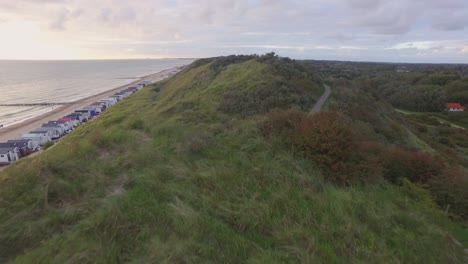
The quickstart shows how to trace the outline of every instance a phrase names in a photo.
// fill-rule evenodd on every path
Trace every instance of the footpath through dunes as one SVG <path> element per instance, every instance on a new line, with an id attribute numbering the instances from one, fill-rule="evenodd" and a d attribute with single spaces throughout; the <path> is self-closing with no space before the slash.
<path id="1" fill-rule="evenodd" d="M 74 111 L 99 100 L 107 97 L 121 90 L 137 84 L 140 82 L 145 81 L 157 82 L 163 79 L 170 73 L 177 69 L 176 67 L 153 74 L 150 74 L 128 84 L 79 100 L 74 102 L 70 102 L 62 105 L 56 104 L 57 108 L 39 116 L 32 118 L 11 126 L 0 128 L 0 143 L 12 139 L 19 138 L 21 135 L 29 132 L 49 121 L 58 119 Z"/>
<path id="2" fill-rule="evenodd" d="M 268 112 L 298 108 L 306 114 L 322 94 L 321 80 L 300 63 L 268 54 L 264 56 L 235 56 L 198 60 L 173 77 L 145 88 L 105 112 L 91 124 L 80 126 L 52 148 L 35 157 L 11 165 L 0 173 L 0 262 L 25 263 L 322 263 L 456 263 L 458 256 L 443 228 L 443 218 L 399 187 L 383 184 L 342 188 L 326 180 L 314 163 L 293 153 L 277 138 L 267 138 L 261 129 Z"/>
<path id="3" fill-rule="evenodd" d="M 312 108 L 310 112 L 313 113 L 321 111 L 323 106 L 331 94 L 331 89 L 328 85 L 324 84 L 324 89 L 325 87 L 324 93 L 315 104 L 313 108 Z"/>

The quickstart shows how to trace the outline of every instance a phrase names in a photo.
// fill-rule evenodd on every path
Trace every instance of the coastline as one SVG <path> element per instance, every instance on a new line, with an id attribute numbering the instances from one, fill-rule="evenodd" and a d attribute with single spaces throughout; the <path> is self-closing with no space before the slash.
<path id="1" fill-rule="evenodd" d="M 4 128 L 0 128 L 0 143 L 12 139 L 20 138 L 22 134 L 24 134 L 39 127 L 44 123 L 49 121 L 58 119 L 74 111 L 92 103 L 100 100 L 128 87 L 133 86 L 143 81 L 147 81 L 156 82 L 162 80 L 170 73 L 177 70 L 181 66 L 177 66 L 156 73 L 147 75 L 125 85 L 120 86 L 107 91 L 78 100 L 69 104 L 60 106 L 48 112 L 12 125 Z"/>

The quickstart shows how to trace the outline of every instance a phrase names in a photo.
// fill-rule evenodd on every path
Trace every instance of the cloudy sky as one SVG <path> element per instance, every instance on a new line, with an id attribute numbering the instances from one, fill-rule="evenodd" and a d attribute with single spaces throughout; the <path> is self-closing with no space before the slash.
<path id="1" fill-rule="evenodd" d="M 136 58 L 200 57 L 234 54 L 264 53 L 274 51 L 281 55 L 295 58 L 372 61 L 431 62 L 441 62 L 468 63 L 468 0 L 248 0 L 35 0 L 0 0 L 0 59 L 103 59 Z"/>

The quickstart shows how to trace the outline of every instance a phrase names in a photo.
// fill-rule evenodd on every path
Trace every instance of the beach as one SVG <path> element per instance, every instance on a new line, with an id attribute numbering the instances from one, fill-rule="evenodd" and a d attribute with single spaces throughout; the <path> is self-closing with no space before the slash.
<path id="1" fill-rule="evenodd" d="M 0 142 L 4 142 L 11 139 L 19 138 L 23 135 L 41 126 L 48 121 L 56 120 L 83 107 L 100 100 L 128 87 L 133 86 L 143 81 L 157 82 L 165 78 L 170 73 L 176 71 L 180 67 L 175 67 L 142 77 L 137 80 L 125 85 L 94 95 L 81 99 L 66 105 L 59 106 L 49 112 L 13 125 L 6 127 L 0 129 Z"/>

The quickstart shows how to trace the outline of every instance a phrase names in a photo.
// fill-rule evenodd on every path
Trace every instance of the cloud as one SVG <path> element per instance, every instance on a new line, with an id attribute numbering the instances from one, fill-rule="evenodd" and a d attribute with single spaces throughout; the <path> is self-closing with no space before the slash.
<path id="1" fill-rule="evenodd" d="M 111 9 L 107 7 L 105 7 L 103 8 L 100 9 L 99 17 L 98 15 L 99 20 L 106 23 L 109 22 L 112 14 L 112 9 Z"/>
<path id="2" fill-rule="evenodd" d="M 383 1 L 381 0 L 348 0 L 349 4 L 352 8 L 363 9 L 367 9 L 365 10 L 371 9 L 375 9 L 380 7 Z"/>
<path id="3" fill-rule="evenodd" d="M 391 49 L 398 50 L 407 49 L 426 50 L 434 48 L 437 46 L 435 42 L 429 41 L 415 41 L 417 42 L 413 42 L 399 43 L 390 47 L 384 49 Z"/>
<path id="4" fill-rule="evenodd" d="M 127 6 L 122 8 L 121 8 L 116 18 L 122 21 L 131 21 L 136 19 L 137 15 L 135 11 L 132 7 Z"/>
<path id="5" fill-rule="evenodd" d="M 65 30 L 65 24 L 70 18 L 70 14 L 71 12 L 66 8 L 60 8 L 56 13 L 56 14 L 55 18 L 51 21 L 49 28 L 52 30 L 57 31 L 61 31 Z"/>
<path id="6" fill-rule="evenodd" d="M 316 0 L 312 1 L 294 0 L 204 0 L 197 1 L 183 0 L 140 0 L 136 1 L 116 0 L 28 0 L 0 1 L 1 19 L 6 20 L 0 24 L 0 33 L 8 32 L 7 25 L 26 23 L 41 32 L 36 35 L 55 43 L 67 43 L 69 49 L 92 50 L 94 54 L 121 54 L 125 56 L 146 57 L 153 53 L 156 58 L 159 53 L 198 57 L 235 53 L 256 53 L 276 49 L 282 55 L 300 58 L 317 58 L 369 60 L 419 60 L 424 52 L 427 59 L 454 61 L 462 60 L 468 37 L 468 2 L 464 0 Z"/>
<path id="7" fill-rule="evenodd" d="M 464 29 L 468 27 L 468 14 L 458 14 L 454 15 L 453 13 L 451 14 L 447 13 L 442 17 L 440 17 L 432 22 L 432 25 L 434 29 L 445 31 L 456 31 Z"/>

